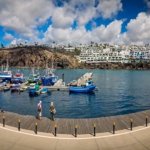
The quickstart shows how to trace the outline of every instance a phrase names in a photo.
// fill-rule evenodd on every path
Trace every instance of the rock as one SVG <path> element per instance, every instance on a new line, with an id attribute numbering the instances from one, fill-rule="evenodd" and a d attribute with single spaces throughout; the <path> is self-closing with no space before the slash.
<path id="1" fill-rule="evenodd" d="M 54 52 L 48 49 L 42 48 L 44 47 L 32 46 L 28 46 L 26 47 L 21 47 L 2 49 L 0 51 L 0 65 L 6 65 L 8 58 L 9 66 L 12 67 L 45 67 L 47 63 L 49 67 L 51 67 L 53 62 L 55 68 L 76 68 L 80 65 L 79 64 L 76 58 L 70 55 L 68 55 L 58 52 Z"/>

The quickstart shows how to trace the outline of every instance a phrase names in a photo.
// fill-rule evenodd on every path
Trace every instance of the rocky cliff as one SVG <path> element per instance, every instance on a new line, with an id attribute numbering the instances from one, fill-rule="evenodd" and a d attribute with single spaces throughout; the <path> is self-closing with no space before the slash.
<path id="1" fill-rule="evenodd" d="M 46 65 L 47 64 L 50 68 L 52 65 L 53 64 L 55 68 L 75 68 L 79 66 L 78 62 L 76 58 L 70 55 L 67 55 L 63 53 L 53 51 L 44 47 L 32 46 L 28 46 L 24 47 L 10 48 L 4 49 L 0 49 L 0 65 L 6 65 L 8 59 L 9 65 L 9 66 L 14 67 L 45 67 Z"/>

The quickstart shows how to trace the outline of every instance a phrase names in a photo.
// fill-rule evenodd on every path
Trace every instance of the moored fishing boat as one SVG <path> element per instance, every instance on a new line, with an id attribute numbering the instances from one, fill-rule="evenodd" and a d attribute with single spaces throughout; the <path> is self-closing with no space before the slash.
<path id="1" fill-rule="evenodd" d="M 19 71 L 15 74 L 14 74 L 11 80 L 12 83 L 23 83 L 24 81 L 24 77 L 23 73 L 20 73 Z"/>
<path id="2" fill-rule="evenodd" d="M 32 68 L 32 74 L 30 74 L 28 79 L 28 83 L 36 83 L 40 81 L 40 77 L 39 73 L 35 73 L 34 68 Z"/>
<path id="3" fill-rule="evenodd" d="M 3 89 L 4 93 L 5 92 L 10 90 L 10 86 L 4 86 Z"/>
<path id="4" fill-rule="evenodd" d="M 2 79 L 4 81 L 11 81 L 12 75 L 11 71 L 10 71 L 4 70 L 6 71 L 1 71 L 0 74 L 0 79 Z"/>
<path id="5" fill-rule="evenodd" d="M 48 68 L 46 65 L 45 75 L 41 78 L 42 84 L 44 86 L 50 86 L 54 85 L 57 81 L 58 80 L 58 76 L 55 75 L 53 67 L 52 68 Z"/>
<path id="6" fill-rule="evenodd" d="M 8 60 L 7 58 L 7 64 L 5 70 L 3 70 L 3 65 L 1 70 L 0 73 L 0 79 L 4 82 L 5 81 L 9 81 L 10 82 L 12 77 L 12 73 L 9 69 Z"/>
<path id="7" fill-rule="evenodd" d="M 31 74 L 28 79 L 28 82 L 31 83 L 35 83 L 39 81 L 40 79 L 39 75 L 37 74 Z"/>
<path id="8" fill-rule="evenodd" d="M 80 93 L 88 93 L 93 92 L 96 87 L 93 83 L 92 81 L 88 81 L 85 85 L 77 86 L 70 86 L 69 88 L 69 92 Z"/>
<path id="9" fill-rule="evenodd" d="M 20 84 L 12 84 L 11 88 L 10 86 L 11 92 L 19 92 L 20 90 Z"/>
<path id="10" fill-rule="evenodd" d="M 34 96 L 38 95 L 38 92 L 40 88 L 38 87 L 40 86 L 34 83 L 31 83 L 29 87 L 29 96 Z"/>
<path id="11" fill-rule="evenodd" d="M 48 89 L 45 87 L 44 86 L 41 90 L 41 94 L 44 94 L 48 92 Z"/>
<path id="12" fill-rule="evenodd" d="M 41 78 L 42 84 L 44 86 L 52 86 L 53 85 L 57 82 L 58 78 L 58 77 L 53 74 L 50 74 Z"/>

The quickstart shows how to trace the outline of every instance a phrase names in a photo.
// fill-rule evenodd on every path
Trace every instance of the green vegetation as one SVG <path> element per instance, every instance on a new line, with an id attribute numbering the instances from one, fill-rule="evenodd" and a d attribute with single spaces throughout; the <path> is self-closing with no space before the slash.
<path id="1" fill-rule="evenodd" d="M 74 54 L 75 55 L 80 55 L 81 51 L 82 50 L 80 50 L 76 48 L 75 47 Z"/>

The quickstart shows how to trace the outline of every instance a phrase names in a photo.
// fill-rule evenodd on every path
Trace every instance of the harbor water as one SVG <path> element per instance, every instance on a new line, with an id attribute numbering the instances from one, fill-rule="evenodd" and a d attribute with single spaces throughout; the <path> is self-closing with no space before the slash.
<path id="1" fill-rule="evenodd" d="M 51 101 L 53 101 L 57 111 L 56 116 L 58 118 L 91 118 L 108 116 L 124 114 L 141 111 L 143 110 L 150 109 L 150 71 L 142 71 L 120 70 L 98 70 L 76 69 L 62 69 L 56 70 L 56 74 L 61 78 L 61 77 L 64 72 L 64 79 L 66 83 L 78 78 L 82 75 L 87 72 L 93 72 L 93 80 L 96 86 L 97 86 L 97 90 L 93 93 L 89 94 L 71 94 L 67 91 L 51 91 L 46 94 L 42 94 L 36 97 L 29 97 L 28 91 L 23 92 L 19 93 L 12 93 L 9 91 L 6 92 L 0 91 L 0 108 L 9 111 L 15 112 L 20 114 L 29 115 L 36 115 L 37 105 L 38 101 L 41 100 L 43 108 L 42 115 L 48 118 L 50 114 L 49 111 L 49 106 Z M 25 76 L 29 75 L 31 70 L 27 69 L 20 69 L 20 71 L 24 73 Z M 41 68 L 40 72 L 44 72 Z M 17 70 L 16 68 L 11 70 Z"/>

